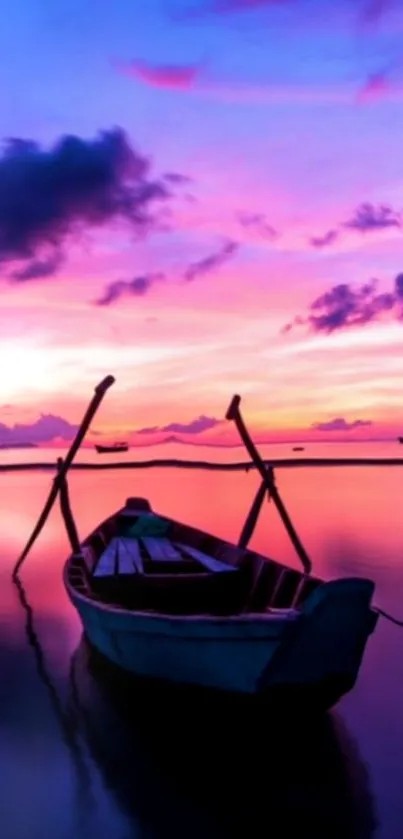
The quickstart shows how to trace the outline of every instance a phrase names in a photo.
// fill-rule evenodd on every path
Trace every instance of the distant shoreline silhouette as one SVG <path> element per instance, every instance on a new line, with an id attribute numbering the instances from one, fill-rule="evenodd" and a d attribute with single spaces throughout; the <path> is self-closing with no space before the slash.
<path id="1" fill-rule="evenodd" d="M 72 463 L 69 470 L 105 470 L 159 468 L 173 468 L 196 469 L 215 471 L 247 471 L 256 469 L 252 461 L 241 461 L 231 463 L 169 458 L 138 461 L 123 461 L 103 463 Z M 264 463 L 275 468 L 314 467 L 326 467 L 389 466 L 403 466 L 403 457 L 399 458 L 279 458 L 263 459 Z M 4 463 L 0 465 L 0 472 L 21 471 L 49 471 L 56 470 L 57 466 L 56 462 L 50 462 Z"/>
<path id="2" fill-rule="evenodd" d="M 17 449 L 27 449 L 38 448 L 38 444 L 31 442 L 16 442 L 12 443 L 0 443 L 0 450 Z"/>

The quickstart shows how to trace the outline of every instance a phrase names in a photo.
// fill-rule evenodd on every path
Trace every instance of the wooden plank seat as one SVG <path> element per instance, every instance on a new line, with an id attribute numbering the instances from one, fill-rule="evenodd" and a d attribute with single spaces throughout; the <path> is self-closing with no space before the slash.
<path id="1" fill-rule="evenodd" d="M 213 573 L 232 572 L 237 571 L 236 566 L 232 566 L 219 560 L 209 556 L 206 554 L 190 546 L 186 545 L 178 544 L 178 546 L 184 553 L 184 554 L 189 556 L 197 562 L 201 564 L 204 568 Z"/>
<path id="2" fill-rule="evenodd" d="M 241 610 L 246 596 L 245 576 L 241 570 L 225 564 L 195 549 L 179 544 L 175 544 L 164 538 L 142 537 L 138 539 L 118 536 L 112 539 L 99 558 L 92 576 L 92 588 L 108 602 L 114 602 L 133 609 L 159 611 L 171 614 L 195 614 L 199 613 L 232 614 Z M 223 571 L 233 572 L 226 575 Z"/>
<path id="3" fill-rule="evenodd" d="M 158 562 L 163 562 L 182 561 L 182 555 L 169 539 L 165 538 L 147 537 L 143 537 L 141 541 L 151 559 Z"/>
<path id="4" fill-rule="evenodd" d="M 119 574 L 147 573 L 147 561 L 151 559 L 152 563 L 160 564 L 168 570 L 181 572 L 181 570 L 206 571 L 212 573 L 235 572 L 237 568 L 212 557 L 190 546 L 171 542 L 168 538 L 142 537 L 140 539 L 121 536 L 114 536 L 100 556 L 94 572 L 94 577 L 104 577 Z M 163 571 L 161 566 L 157 571 Z"/>
<path id="5" fill-rule="evenodd" d="M 142 573 L 143 567 L 139 543 L 137 540 L 114 536 L 99 558 L 92 575 L 97 578 L 110 577 L 118 574 L 123 575 L 138 573 Z"/>

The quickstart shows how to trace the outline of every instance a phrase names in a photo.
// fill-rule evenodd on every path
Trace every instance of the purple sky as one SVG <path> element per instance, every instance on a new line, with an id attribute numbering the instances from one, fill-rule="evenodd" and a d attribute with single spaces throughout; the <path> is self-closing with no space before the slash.
<path id="1" fill-rule="evenodd" d="M 336 431 L 358 437 L 395 435 L 403 426 L 401 359 L 403 347 L 402 224 L 403 4 L 398 0 L 186 0 L 122 0 L 115 4 L 91 0 L 14 0 L 3 12 L 1 29 L 0 114 L 3 149 L 0 159 L 0 251 L 2 304 L 0 315 L 0 425 L 36 424 L 41 414 L 61 417 L 74 426 L 94 383 L 109 371 L 118 379 L 99 420 L 100 431 L 111 437 L 146 428 L 191 427 L 198 417 L 222 418 L 232 393 L 243 393 L 256 431 L 284 440 L 343 419 Z M 220 422 L 198 432 L 201 440 L 224 441 L 232 432 Z"/>

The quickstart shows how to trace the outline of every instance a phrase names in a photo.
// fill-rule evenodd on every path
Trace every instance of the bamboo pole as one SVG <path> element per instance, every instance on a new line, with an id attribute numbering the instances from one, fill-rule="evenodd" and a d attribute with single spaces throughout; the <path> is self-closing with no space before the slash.
<path id="1" fill-rule="evenodd" d="M 272 466 L 268 468 L 266 463 L 262 459 L 251 438 L 243 420 L 239 407 L 241 399 L 240 395 L 235 395 L 231 402 L 226 415 L 226 419 L 234 421 L 240 436 L 250 456 L 261 476 L 266 488 L 274 502 L 292 543 L 300 559 L 306 573 L 310 573 L 312 569 L 312 563 L 301 542 L 291 521 L 290 517 L 280 496 L 274 480 L 274 472 Z M 260 503 L 259 511 L 263 500 L 263 496 Z M 255 501 L 259 500 L 257 494 Z"/>
<path id="2" fill-rule="evenodd" d="M 93 418 L 104 397 L 107 390 L 115 381 L 114 377 L 110 375 L 106 377 L 96 386 L 94 394 L 80 425 L 64 461 L 53 482 L 52 488 L 39 518 L 23 551 L 15 565 L 12 574 L 13 579 L 15 579 L 21 566 L 37 538 L 40 534 L 45 524 L 60 490 L 60 487 L 83 440 Z"/>
<path id="3" fill-rule="evenodd" d="M 68 484 L 66 475 L 64 474 L 61 480 L 59 498 L 61 511 L 72 551 L 76 554 L 80 552 L 80 542 L 77 529 L 71 507 L 70 501 Z M 58 457 L 58 472 L 61 472 L 63 465 L 63 459 Z"/>

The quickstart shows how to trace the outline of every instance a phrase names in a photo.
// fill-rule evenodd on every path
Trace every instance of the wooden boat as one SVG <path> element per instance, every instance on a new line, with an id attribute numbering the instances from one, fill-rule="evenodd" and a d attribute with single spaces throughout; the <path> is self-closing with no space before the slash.
<path id="1" fill-rule="evenodd" d="M 315 706 L 330 707 L 355 684 L 369 635 L 375 627 L 380 612 L 370 607 L 375 584 L 371 580 L 352 577 L 326 582 L 311 574 L 312 564 L 297 535 L 275 484 L 273 468 L 261 459 L 249 435 L 239 409 L 240 397 L 234 395 L 225 418 L 233 420 L 262 480 L 237 545 L 155 513 L 145 498 L 129 498 L 121 509 L 109 516 L 81 543 L 70 508 L 66 473 L 105 393 L 115 379 L 109 376 L 96 388 L 94 396 L 65 460 L 58 459 L 59 470 L 41 515 L 12 573 L 15 580 L 58 495 L 72 550 L 64 569 L 64 582 L 68 595 L 79 614 L 88 640 L 104 657 L 124 671 L 140 676 L 226 692 L 263 697 L 302 697 Z M 247 548 L 266 495 L 273 500 L 303 565 L 303 571 L 296 571 Z"/>
<path id="2" fill-rule="evenodd" d="M 110 445 L 95 444 L 95 449 L 99 454 L 108 453 L 114 453 L 125 452 L 129 450 L 129 445 L 125 442 L 120 442 L 122 443 L 117 443 Z"/>
<path id="3" fill-rule="evenodd" d="M 292 450 L 295 451 L 304 451 L 304 447 L 302 446 L 294 446 Z"/>
<path id="4" fill-rule="evenodd" d="M 329 707 L 354 685 L 368 636 L 374 628 L 377 617 L 369 605 L 375 585 L 369 580 L 352 578 L 325 582 L 189 526 L 154 514 L 145 498 L 129 498 L 124 507 L 100 524 L 65 564 L 64 579 L 67 592 L 79 614 L 87 637 L 97 650 L 122 669 L 139 675 L 223 690 L 254 694 L 294 687 Z"/>

